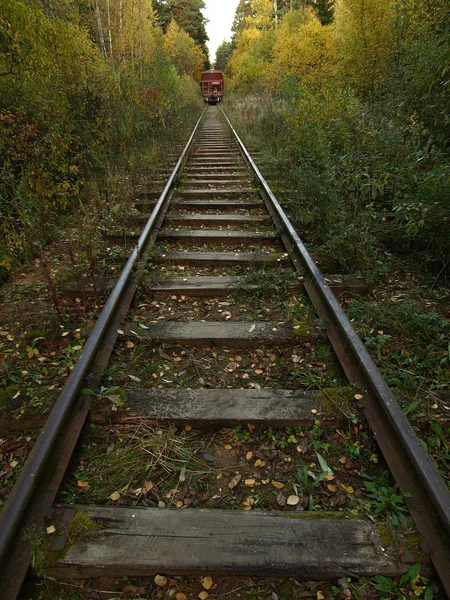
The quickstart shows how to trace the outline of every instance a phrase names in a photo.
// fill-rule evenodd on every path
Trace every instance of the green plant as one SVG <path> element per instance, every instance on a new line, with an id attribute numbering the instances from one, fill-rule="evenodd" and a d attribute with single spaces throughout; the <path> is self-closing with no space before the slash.
<path id="1" fill-rule="evenodd" d="M 86 388 L 82 389 L 82 393 L 89 395 L 94 396 L 99 400 L 109 400 L 111 404 L 111 410 L 117 411 L 118 407 L 123 406 L 124 402 L 123 397 L 124 393 L 122 388 L 119 386 L 112 386 L 108 388 L 101 386 L 99 392 Z"/>
<path id="2" fill-rule="evenodd" d="M 383 593 L 388 593 L 390 598 L 394 600 L 405 600 L 412 597 L 427 600 L 433 600 L 434 596 L 433 591 L 428 578 L 420 575 L 421 567 L 421 563 L 416 563 L 410 567 L 408 571 L 398 579 L 393 579 L 380 575 L 373 577 L 371 582 L 375 589 Z"/>
<path id="3" fill-rule="evenodd" d="M 367 497 L 371 498 L 368 504 L 375 515 L 387 515 L 391 520 L 394 526 L 401 526 L 406 529 L 407 525 L 406 519 L 408 511 L 404 503 L 404 499 L 411 496 L 409 492 L 403 493 L 395 493 L 391 488 L 386 485 L 378 485 L 373 481 L 365 481 L 364 485 L 369 492 Z"/>

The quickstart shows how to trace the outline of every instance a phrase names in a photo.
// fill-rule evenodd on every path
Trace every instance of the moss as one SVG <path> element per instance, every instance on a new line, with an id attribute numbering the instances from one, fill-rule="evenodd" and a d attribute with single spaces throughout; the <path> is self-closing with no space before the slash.
<path id="1" fill-rule="evenodd" d="M 334 388 L 325 388 L 320 392 L 314 395 L 314 399 L 319 402 L 322 407 L 323 412 L 327 414 L 327 416 L 342 418 L 343 414 L 347 415 L 355 411 L 354 398 L 353 400 L 354 392 L 350 387 L 338 387 Z"/>
<path id="2" fill-rule="evenodd" d="M 304 511 L 300 512 L 292 512 L 276 513 L 276 516 L 283 518 L 306 519 L 338 520 L 349 519 L 365 519 L 365 516 L 362 514 L 357 514 L 345 512 L 331 511 Z"/>
<path id="3" fill-rule="evenodd" d="M 384 548 L 395 547 L 396 541 L 394 531 L 390 523 L 387 520 L 377 523 L 377 528 L 380 536 L 381 542 Z"/>
<path id="4" fill-rule="evenodd" d="M 101 525 L 95 522 L 82 510 L 78 508 L 69 526 L 67 534 L 67 540 L 63 551 L 54 551 L 50 549 L 53 539 L 53 535 L 43 534 L 32 536 L 33 553 L 32 566 L 34 571 L 41 577 L 45 577 L 47 569 L 53 566 L 66 555 L 69 550 L 73 545 L 81 543 L 85 538 L 93 534 L 101 529 Z M 57 522 L 55 522 L 56 531 L 59 532 Z"/>
<path id="5" fill-rule="evenodd" d="M 426 562 L 429 560 L 429 556 L 421 548 L 423 541 L 416 532 L 413 532 L 405 534 L 405 544 L 407 549 L 411 551 L 414 555 L 417 562 Z"/>

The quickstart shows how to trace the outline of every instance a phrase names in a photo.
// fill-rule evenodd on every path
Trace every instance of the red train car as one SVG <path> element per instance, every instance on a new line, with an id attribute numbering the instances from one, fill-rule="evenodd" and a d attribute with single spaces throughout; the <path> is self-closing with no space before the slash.
<path id="1" fill-rule="evenodd" d="M 201 90 L 206 103 L 211 104 L 216 104 L 222 100 L 224 91 L 224 85 L 223 74 L 221 71 L 212 69 L 203 72 L 201 76 Z"/>

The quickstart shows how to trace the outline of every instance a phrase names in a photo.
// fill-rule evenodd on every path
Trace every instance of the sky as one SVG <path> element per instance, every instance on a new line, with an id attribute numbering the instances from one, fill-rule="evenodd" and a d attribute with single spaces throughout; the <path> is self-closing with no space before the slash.
<path id="1" fill-rule="evenodd" d="M 205 0 L 206 8 L 203 13 L 209 22 L 206 27 L 209 40 L 207 44 L 210 52 L 211 61 L 214 62 L 217 48 L 224 39 L 231 40 L 231 28 L 235 13 L 239 0 Z"/>

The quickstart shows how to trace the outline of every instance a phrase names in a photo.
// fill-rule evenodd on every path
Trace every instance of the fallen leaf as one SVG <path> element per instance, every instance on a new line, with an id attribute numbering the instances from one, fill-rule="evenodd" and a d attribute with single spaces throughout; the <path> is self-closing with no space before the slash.
<path id="1" fill-rule="evenodd" d="M 238 485 L 242 478 L 242 474 L 238 474 L 232 478 L 228 484 L 229 489 L 233 489 Z"/>
<path id="2" fill-rule="evenodd" d="M 246 456 L 246 460 L 251 460 L 253 456 L 253 452 L 252 451 L 248 451 L 250 452 L 247 452 Z"/>
<path id="3" fill-rule="evenodd" d="M 272 480 L 271 483 L 276 489 L 281 489 L 285 487 L 285 484 L 277 481 Z"/>
<path id="4" fill-rule="evenodd" d="M 355 394 L 354 397 L 357 400 L 361 400 L 363 397 L 363 395 L 359 394 Z"/>
<path id="5" fill-rule="evenodd" d="M 255 484 L 255 480 L 253 479 L 246 479 L 245 481 L 245 485 L 249 487 L 253 487 Z"/>
<path id="6" fill-rule="evenodd" d="M 160 587 L 164 587 L 166 586 L 168 581 L 166 577 L 164 576 L 156 575 L 154 579 L 154 582 L 156 586 Z"/>
<path id="7" fill-rule="evenodd" d="M 328 490 L 332 492 L 336 492 L 338 488 L 337 489 L 337 485 L 331 484 L 327 484 L 327 486 Z"/>
<path id="8" fill-rule="evenodd" d="M 290 495 L 287 500 L 287 504 L 291 506 L 295 506 L 300 502 L 300 498 L 296 495 Z"/>
<path id="9" fill-rule="evenodd" d="M 212 587 L 213 583 L 213 581 L 211 577 L 207 576 L 201 579 L 202 586 L 207 590 L 208 590 Z"/>
<path id="10" fill-rule="evenodd" d="M 232 445 L 230 444 L 225 444 L 224 447 L 224 449 L 229 450 L 233 449 L 232 448 Z"/>
<path id="11" fill-rule="evenodd" d="M 341 486 L 347 493 L 352 494 L 354 493 L 354 488 L 352 486 L 348 486 L 341 484 Z"/>
<path id="12" fill-rule="evenodd" d="M 198 598 L 201 600 L 205 600 L 210 597 L 209 596 L 208 592 L 204 591 L 203 591 L 199 593 Z"/>
<path id="13" fill-rule="evenodd" d="M 87 489 L 89 486 L 88 481 L 78 480 L 77 484 L 79 488 L 83 489 Z"/>
<path id="14" fill-rule="evenodd" d="M 138 586 L 130 584 L 128 584 L 123 588 L 122 592 L 128 596 L 126 597 L 138 597 L 142 596 L 146 594 L 148 590 L 148 586 Z"/>
<path id="15" fill-rule="evenodd" d="M 126 344 L 127 348 L 131 349 L 136 345 L 133 342 L 129 341 Z"/>
<path id="16" fill-rule="evenodd" d="M 325 597 L 324 596 L 322 593 L 323 592 L 318 591 L 317 594 L 317 600 L 324 600 Z"/>
<path id="17" fill-rule="evenodd" d="M 187 596 L 184 593 L 180 592 L 178 593 L 175 595 L 176 600 L 187 600 Z"/>
<path id="18" fill-rule="evenodd" d="M 53 525 L 52 525 L 46 528 L 47 535 L 48 534 L 53 534 L 56 530 L 55 526 Z"/>
<path id="19" fill-rule="evenodd" d="M 244 510 L 248 511 L 251 510 L 255 502 L 255 499 L 251 497 L 247 497 L 247 498 L 243 503 Z"/>
<path id="20" fill-rule="evenodd" d="M 259 375 L 265 372 L 261 369 L 258 368 L 254 370 L 255 374 Z"/>
<path id="21" fill-rule="evenodd" d="M 144 493 L 146 493 L 152 489 L 153 489 L 154 485 L 151 481 L 144 483 L 143 489 Z"/>
<path id="22" fill-rule="evenodd" d="M 120 499 L 120 493 L 116 491 L 117 492 L 112 493 L 109 498 L 113 501 L 118 501 L 116 500 Z"/>
<path id="23" fill-rule="evenodd" d="M 279 492 L 276 497 L 277 502 L 280 506 L 284 507 L 286 504 L 286 499 L 282 492 Z"/>
<path id="24" fill-rule="evenodd" d="M 192 426 L 189 424 L 185 424 L 184 429 L 186 429 L 184 430 L 188 432 L 192 430 Z"/>

